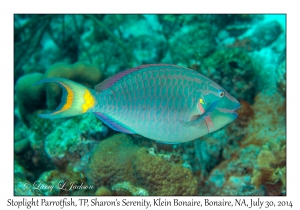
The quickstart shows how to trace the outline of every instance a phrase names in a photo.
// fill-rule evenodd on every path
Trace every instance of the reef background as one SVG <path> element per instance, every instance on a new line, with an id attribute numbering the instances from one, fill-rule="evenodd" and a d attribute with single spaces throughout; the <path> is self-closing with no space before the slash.
<path id="1" fill-rule="evenodd" d="M 170 15 L 26 15 L 14 15 L 14 175 L 14 195 L 286 195 L 286 44 L 285 15 Z M 242 106 L 238 111 L 239 116 L 237 120 L 220 130 L 191 142 L 173 145 L 163 144 L 138 136 L 121 134 L 112 130 L 91 114 L 76 117 L 53 120 L 39 118 L 36 114 L 55 109 L 60 101 L 61 91 L 56 85 L 30 86 L 43 78 L 60 77 L 67 78 L 91 87 L 119 72 L 139 65 L 152 63 L 165 63 L 188 67 L 205 75 L 219 84 L 240 101 Z M 68 188 L 72 182 L 92 186 L 94 189 L 76 189 L 68 191 L 55 188 L 51 191 L 45 187 L 65 182 Z M 24 188 L 24 183 L 43 183 L 45 189 Z"/>

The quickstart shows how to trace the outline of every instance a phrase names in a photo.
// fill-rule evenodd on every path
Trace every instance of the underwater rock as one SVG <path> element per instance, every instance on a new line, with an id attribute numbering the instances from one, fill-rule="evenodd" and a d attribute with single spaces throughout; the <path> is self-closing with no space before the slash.
<path id="1" fill-rule="evenodd" d="M 252 145 L 246 148 L 240 149 L 236 151 L 232 151 L 230 159 L 224 160 L 212 170 L 200 191 L 200 195 L 263 195 L 264 191 L 261 189 L 255 189 L 251 183 L 251 178 L 257 155 L 260 148 Z"/>
<path id="2" fill-rule="evenodd" d="M 240 143 L 240 147 L 246 147 L 250 144 L 256 145 L 261 147 L 262 145 L 266 144 L 271 141 L 282 142 L 286 142 L 286 124 L 285 126 L 286 113 L 285 109 L 286 109 L 285 99 L 277 92 L 273 90 L 270 91 L 261 92 L 256 95 L 254 104 L 252 107 L 254 112 L 254 116 L 250 123 L 245 129 L 248 131 L 244 139 Z"/>
<path id="3" fill-rule="evenodd" d="M 279 195 L 285 195 L 286 179 L 286 147 L 284 143 L 284 145 L 280 145 L 271 142 L 263 147 L 263 150 L 261 150 L 257 158 L 258 168 L 253 171 L 253 176 L 251 182 L 257 189 L 263 184 L 265 191 L 266 195 L 276 196 Z"/>
<path id="4" fill-rule="evenodd" d="M 216 36 L 217 32 L 211 25 L 205 24 L 201 24 L 203 25 L 199 25 L 191 27 L 184 27 L 170 39 L 169 44 L 170 42 L 170 51 L 173 64 L 178 64 L 182 63 L 188 66 L 192 65 L 194 61 L 200 60 L 207 56 L 215 50 L 216 44 L 214 37 Z"/>
<path id="5" fill-rule="evenodd" d="M 43 74 L 45 72 L 46 68 L 41 62 L 45 57 L 49 57 L 44 55 L 47 55 L 45 54 L 41 56 L 40 53 L 42 52 L 35 52 L 31 58 L 28 62 L 29 63 L 26 63 L 21 67 L 23 72 L 24 72 L 24 75 L 34 73 L 41 73 Z M 53 53 L 52 51 L 51 53 Z"/>
<path id="6" fill-rule="evenodd" d="M 66 120 L 64 119 L 58 119 L 54 121 L 49 120 L 41 117 L 38 115 L 45 111 L 42 110 L 38 110 L 33 113 L 28 117 L 30 121 L 30 125 L 29 132 L 32 132 L 28 135 L 31 140 L 32 136 L 37 136 L 38 138 L 42 138 L 52 132 L 54 128 L 60 124 L 62 122 Z M 35 148 L 33 145 L 30 145 L 34 147 L 31 148 Z"/>
<path id="7" fill-rule="evenodd" d="M 15 158 L 14 163 L 14 196 L 33 196 L 37 195 L 36 191 L 35 189 L 31 187 L 31 183 L 27 180 L 26 175 L 30 174 L 25 170 L 23 166 L 19 164 L 19 163 Z"/>
<path id="8" fill-rule="evenodd" d="M 277 77 L 276 70 L 278 66 L 279 59 L 281 56 L 283 52 L 278 52 L 274 51 L 272 47 L 266 47 L 268 48 L 264 48 L 259 51 L 254 51 L 248 55 L 251 56 L 253 67 L 253 71 L 255 72 L 256 78 L 256 91 L 259 92 L 263 92 L 268 91 L 272 88 L 275 92 L 277 88 L 276 83 Z"/>
<path id="9" fill-rule="evenodd" d="M 28 137 L 28 129 L 25 125 L 25 124 L 20 121 L 18 121 L 19 120 L 17 116 L 16 115 L 17 121 L 19 122 L 16 122 L 14 132 L 14 142 L 20 141 L 21 140 L 27 137 Z"/>
<path id="10" fill-rule="evenodd" d="M 34 189 L 30 187 L 26 187 L 26 185 L 30 185 L 30 183 L 29 181 L 25 179 L 21 179 L 18 177 L 14 176 L 14 196 L 34 196 L 38 195 Z"/>
<path id="11" fill-rule="evenodd" d="M 118 27 L 118 31 L 121 36 L 120 38 L 124 41 L 128 48 L 134 56 L 134 62 L 130 65 L 134 66 L 144 64 L 157 63 L 161 59 L 164 54 L 164 50 L 167 48 L 165 38 L 161 34 L 159 30 L 160 26 L 158 20 L 157 15 L 130 15 L 124 16 L 112 15 L 108 15 L 103 19 L 110 22 L 109 27 L 111 27 L 111 30 L 116 30 Z"/>
<path id="12" fill-rule="evenodd" d="M 283 30 L 281 26 L 278 22 L 279 21 L 271 21 L 262 24 L 258 26 L 251 36 L 249 37 L 251 40 L 251 45 L 253 49 L 259 50 L 272 44 L 279 36 L 282 32 Z"/>
<path id="13" fill-rule="evenodd" d="M 220 85 L 225 89 L 232 95 L 238 99 L 238 100 L 242 99 L 252 104 L 255 93 L 255 87 L 256 83 L 255 72 L 253 71 L 252 62 L 250 57 L 247 52 L 242 49 L 236 48 L 226 48 L 215 51 L 212 55 L 211 54 L 208 58 L 204 59 L 199 71 L 201 73 L 208 77 Z"/>
<path id="14" fill-rule="evenodd" d="M 14 143 L 14 153 L 16 154 L 20 154 L 27 150 L 30 146 L 30 143 L 28 139 L 26 138 L 23 139 Z"/>
<path id="15" fill-rule="evenodd" d="M 241 24 L 241 23 L 239 24 L 234 24 L 226 26 L 226 30 L 230 35 L 231 36 L 239 36 L 243 34 L 252 27 L 252 25 L 248 23 Z"/>
<path id="16" fill-rule="evenodd" d="M 21 77 L 17 80 L 15 88 L 16 92 L 17 102 L 18 108 L 23 121 L 25 122 L 28 127 L 29 123 L 29 120 L 27 119 L 27 115 L 35 111 L 36 110 L 44 108 L 44 104 L 43 103 L 45 100 L 46 95 L 45 94 L 45 86 L 44 84 L 37 86 L 32 86 L 34 83 L 42 79 L 43 79 L 44 75 L 40 73 L 33 73 L 31 74 L 27 74 Z"/>
<path id="17" fill-rule="evenodd" d="M 228 30 L 233 34 L 235 33 L 240 34 L 243 29 L 251 27 L 251 22 L 257 19 L 263 18 L 259 15 L 250 15 L 242 14 L 244 15 L 221 14 L 217 15 L 205 14 L 200 15 L 196 14 L 186 14 L 182 15 L 178 14 L 166 14 L 164 15 L 157 15 L 159 22 L 161 25 L 162 31 L 166 38 L 170 38 L 174 34 L 180 30 L 185 26 L 195 25 L 199 25 L 203 23 L 208 24 L 213 27 L 217 27 L 218 29 L 222 29 L 228 27 Z"/>
<path id="18" fill-rule="evenodd" d="M 179 164 L 172 164 L 157 156 L 149 155 L 146 148 L 142 148 L 137 152 L 133 163 L 135 172 L 135 178 L 138 185 L 141 186 L 148 191 L 150 195 L 197 195 L 197 181 L 189 169 L 185 168 Z"/>
<path id="19" fill-rule="evenodd" d="M 131 138 L 124 134 L 117 134 L 101 142 L 94 151 L 89 163 L 89 170 L 87 176 L 90 181 L 96 186 L 105 186 L 109 188 L 118 183 L 123 182 L 129 182 L 136 186 L 139 186 L 148 191 L 150 195 L 197 195 L 197 181 L 189 169 L 185 168 L 180 164 L 170 163 L 158 155 L 155 156 L 149 152 L 146 148 L 139 148 L 137 145 L 133 144 Z"/>
<path id="20" fill-rule="evenodd" d="M 39 117 L 38 114 L 41 114 L 42 110 L 38 110 L 40 111 L 36 111 L 30 115 L 28 117 L 30 124 L 30 126 L 28 130 L 28 138 L 30 142 L 30 146 L 34 152 L 34 157 L 33 155 L 32 161 L 33 165 L 38 169 L 43 171 L 45 170 L 49 170 L 54 168 L 54 164 L 53 163 L 47 154 L 45 150 L 45 140 L 46 136 L 50 134 L 54 129 L 56 127 L 60 125 L 66 119 L 60 119 L 52 121 L 44 118 Z"/>
<path id="21" fill-rule="evenodd" d="M 182 164 L 182 162 L 181 155 L 173 150 L 169 147 L 170 145 L 163 144 L 159 143 L 159 148 L 160 152 L 156 152 L 156 150 L 159 150 L 154 148 L 155 147 L 148 148 L 147 152 L 151 155 L 160 157 L 161 158 L 171 163 L 177 163 Z"/>
<path id="22" fill-rule="evenodd" d="M 218 42 L 220 42 L 228 38 L 229 38 L 229 33 L 225 30 L 220 30 L 218 33 L 216 38 Z"/>
<path id="23" fill-rule="evenodd" d="M 74 170 L 74 168 L 70 165 L 66 167 L 65 171 L 54 170 L 43 172 L 45 173 L 41 174 L 37 181 L 35 183 L 40 187 L 37 187 L 38 194 L 41 195 L 46 196 L 63 195 L 63 196 L 76 194 L 77 190 L 81 192 L 81 196 L 87 194 L 83 191 L 92 191 L 89 189 L 79 189 L 81 188 L 77 186 L 83 186 L 85 185 L 81 183 L 86 183 L 86 179 L 83 173 L 79 171 Z"/>
<path id="24" fill-rule="evenodd" d="M 199 162 L 197 157 L 196 159 L 196 152 L 195 145 L 195 141 L 189 141 L 191 142 L 186 142 L 181 144 L 173 145 L 173 151 L 171 149 L 171 152 L 173 152 L 179 153 L 183 162 L 183 164 L 182 162 L 183 167 L 190 169 L 193 173 L 194 174 L 198 175 L 201 171 L 200 170 L 201 166 L 199 166 Z"/>
<path id="25" fill-rule="evenodd" d="M 167 40 L 168 40 L 185 25 L 192 24 L 193 24 L 194 18 L 197 16 L 193 15 L 188 15 L 170 14 L 166 14 L 162 15 L 157 15 L 157 18 L 161 27 L 162 34 L 164 35 Z"/>
<path id="26" fill-rule="evenodd" d="M 78 163 L 77 167 L 81 168 L 86 166 L 88 158 L 92 149 L 99 143 L 95 140 L 99 140 L 103 137 L 102 133 L 107 130 L 106 129 L 102 122 L 96 118 L 93 114 L 85 114 L 87 115 L 75 117 L 67 120 L 61 121 L 45 138 L 45 150 L 47 154 L 54 163 L 59 167 L 63 167 L 69 163 Z"/>
<path id="27" fill-rule="evenodd" d="M 211 19 L 212 20 L 216 22 L 220 28 L 225 27 L 229 27 L 233 25 L 242 25 L 254 23 L 256 21 L 261 20 L 263 19 L 263 15 L 251 14 L 222 14 L 218 15 L 210 15 Z"/>
<path id="28" fill-rule="evenodd" d="M 91 47 L 87 48 L 88 54 L 85 52 L 81 52 L 79 55 L 79 60 L 88 63 L 92 63 L 97 66 L 100 70 L 104 72 L 107 77 L 111 76 L 127 68 L 131 65 L 127 60 L 126 56 L 122 50 L 118 45 L 119 44 L 110 40 L 102 40 L 101 42 L 97 42 L 93 39 L 90 41 L 85 41 Z"/>
<path id="29" fill-rule="evenodd" d="M 285 163 L 286 159 L 285 154 L 285 143 L 286 139 L 285 132 L 285 100 L 279 93 L 272 91 L 266 91 L 256 96 L 254 105 L 251 107 L 252 111 L 249 110 L 249 114 L 254 114 L 244 128 L 242 122 L 240 129 L 244 130 L 243 134 L 236 138 L 236 134 L 239 134 L 238 127 L 230 131 L 234 133 L 229 135 L 229 144 L 225 146 L 222 154 L 224 161 L 213 169 L 201 193 L 209 195 L 285 195 Z M 265 149 L 267 143 L 270 149 Z M 263 185 L 265 187 L 259 187 Z"/>
<path id="30" fill-rule="evenodd" d="M 239 127 L 246 127 L 251 119 L 253 118 L 254 114 L 254 112 L 250 104 L 243 100 L 240 100 L 241 106 L 236 112 L 237 113 L 239 117 L 237 118 L 236 123 L 237 123 Z"/>
<path id="31" fill-rule="evenodd" d="M 83 64 L 85 63 L 83 63 L 80 62 L 70 65 L 62 63 L 57 63 L 53 65 L 48 68 L 45 74 L 45 78 L 50 78 L 57 77 L 66 78 L 80 83 L 89 87 L 93 87 L 104 79 L 104 75 L 102 71 L 99 70 L 96 66 Z M 54 84 L 48 84 L 46 87 L 47 105 L 48 109 L 52 110 L 56 108 L 59 104 L 61 99 L 61 89 L 58 85 Z"/>
<path id="32" fill-rule="evenodd" d="M 26 148 L 26 149 L 28 148 L 27 146 L 26 139 L 29 140 L 28 138 L 30 134 L 30 130 L 28 128 L 20 119 L 21 118 L 18 113 L 17 114 L 15 110 L 15 122 L 16 120 L 14 127 L 14 139 L 15 147 L 14 149 L 18 150 L 16 151 L 22 150 Z M 20 141 L 22 141 L 22 142 L 18 144 L 19 140 Z M 16 146 L 17 143 L 18 145 Z M 30 119 L 29 117 L 28 119 Z M 28 142 L 29 144 L 29 141 Z"/>
<path id="33" fill-rule="evenodd" d="M 97 15 L 98 17 L 91 15 L 85 15 L 84 28 L 90 28 L 84 32 L 81 36 L 82 49 L 79 53 L 79 61 L 82 61 L 92 63 L 100 68 L 107 76 L 111 76 L 119 72 L 124 69 L 132 66 L 134 61 L 135 61 L 135 57 L 132 52 L 134 48 L 131 44 L 127 44 L 144 31 L 136 27 L 135 21 L 137 21 L 143 16 L 139 15 L 108 15 Z M 130 26 L 138 30 L 134 32 L 129 29 Z"/>
<path id="34" fill-rule="evenodd" d="M 277 86 L 279 91 L 282 96 L 286 97 L 286 62 L 285 60 L 279 64 L 276 70 L 277 74 Z"/>
<path id="35" fill-rule="evenodd" d="M 196 139 L 194 142 L 195 157 L 197 160 L 197 166 L 199 167 L 200 171 L 200 177 L 202 178 L 207 177 L 208 173 L 218 164 L 220 163 L 222 156 L 221 154 L 224 146 L 226 143 L 226 139 L 224 142 L 224 137 L 222 138 L 214 138 L 214 137 L 210 135 L 201 139 Z"/>
<path id="36" fill-rule="evenodd" d="M 125 196 L 123 195 L 138 196 L 147 196 L 149 195 L 147 191 L 144 189 L 137 187 L 133 185 L 129 182 L 121 182 L 123 183 L 118 183 L 112 186 L 112 190 L 114 194 L 114 195 Z"/>
<path id="37" fill-rule="evenodd" d="M 200 194 L 207 195 L 277 195 L 285 193 L 285 159 L 284 147 L 286 139 L 285 134 L 285 100 L 279 93 L 272 91 L 267 91 L 258 94 L 255 98 L 255 104 L 252 106 L 242 101 L 241 113 L 245 113 L 245 117 L 242 116 L 241 121 L 235 121 L 236 125 L 232 125 L 228 126 L 228 144 L 223 148 L 222 155 L 223 161 L 212 170 L 207 179 L 200 190 Z M 272 152 L 264 152 L 264 144 L 269 144 Z M 250 120 L 246 122 L 246 116 L 250 117 Z M 239 129 L 243 130 L 241 135 Z M 283 181 L 278 181 L 279 177 Z M 235 126 L 233 130 L 231 126 Z M 265 187 L 260 187 L 262 185 Z"/>
<path id="38" fill-rule="evenodd" d="M 165 54 L 167 50 L 167 45 L 164 38 L 160 35 L 154 32 L 153 32 L 149 34 L 142 35 L 139 37 L 134 38 L 132 41 L 132 45 L 134 45 L 135 46 L 133 50 L 134 55 L 136 55 L 136 60 L 134 65 L 143 64 L 156 63 L 162 59 Z"/>
<path id="39" fill-rule="evenodd" d="M 59 185 L 62 180 L 58 179 L 57 178 L 58 173 L 54 170 L 52 171 L 47 171 L 42 174 L 36 182 L 38 184 L 40 184 L 38 190 L 38 195 L 48 196 L 52 196 L 59 195 L 60 193 Z"/>
<path id="40" fill-rule="evenodd" d="M 241 107 L 237 110 L 238 118 L 230 124 L 228 126 L 226 129 L 226 132 L 228 136 L 228 143 L 233 144 L 231 145 L 235 144 L 244 138 L 248 131 L 247 129 L 246 129 L 249 124 L 250 123 L 251 123 L 254 116 L 254 111 L 251 105 L 247 102 L 243 100 L 240 100 Z"/>
<path id="41" fill-rule="evenodd" d="M 191 14 L 187 15 L 173 14 L 163 14 L 161 15 L 157 15 L 157 19 L 159 23 L 159 26 L 157 27 L 166 39 L 168 41 L 174 38 L 174 34 L 176 36 L 180 34 L 181 33 L 187 33 L 189 29 L 190 31 L 190 25 L 192 28 L 196 28 L 200 25 L 201 29 L 206 27 L 200 24 L 204 24 L 215 23 L 217 19 L 222 19 L 212 15 L 203 15 Z"/>
<path id="42" fill-rule="evenodd" d="M 59 119 L 51 120 L 39 117 L 37 114 L 45 111 L 38 111 L 31 115 L 30 116 L 30 127 L 28 137 L 30 141 L 30 145 L 34 152 L 33 162 L 36 167 L 40 169 L 52 169 L 55 165 L 60 168 L 64 168 L 69 162 L 72 162 L 74 167 L 80 168 L 84 168 L 91 151 L 101 139 L 106 137 L 107 133 L 107 127 L 92 114 L 88 114 L 68 119 Z"/>
<path id="43" fill-rule="evenodd" d="M 108 188 L 101 186 L 103 187 L 100 187 L 96 190 L 95 195 L 96 196 L 111 196 L 112 194 L 112 193 Z"/>
<path id="44" fill-rule="evenodd" d="M 224 45 L 225 48 L 237 48 L 243 50 L 247 52 L 252 52 L 253 50 L 251 46 L 251 41 L 250 39 L 246 37 L 247 38 L 241 38 L 243 39 L 237 38 L 233 39 L 232 37 L 225 39 L 221 45 Z"/>
<path id="45" fill-rule="evenodd" d="M 98 144 L 90 158 L 89 165 L 89 170 L 87 176 L 92 182 L 96 186 L 104 186 L 110 188 L 115 184 L 125 181 L 129 181 L 134 182 L 132 161 L 135 157 L 135 153 L 138 151 L 139 147 L 133 144 L 130 136 L 123 134 L 118 134 L 110 137 L 104 140 Z"/>
<path id="46" fill-rule="evenodd" d="M 20 164 L 15 158 L 14 163 L 14 176 L 18 177 L 20 179 L 24 179 L 25 181 L 26 177 L 26 171 L 22 165 L 20 165 Z"/>

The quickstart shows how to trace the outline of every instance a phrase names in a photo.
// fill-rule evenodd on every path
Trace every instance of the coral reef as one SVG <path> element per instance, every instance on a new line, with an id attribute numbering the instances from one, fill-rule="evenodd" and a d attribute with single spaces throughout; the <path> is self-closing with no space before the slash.
<path id="1" fill-rule="evenodd" d="M 53 128 L 53 129 L 47 136 L 44 140 L 45 144 L 45 151 L 50 159 L 59 167 L 63 167 L 67 164 L 74 163 L 78 163 L 77 167 L 84 167 L 87 162 L 90 152 L 97 144 L 97 140 L 100 140 L 106 133 L 106 129 L 102 122 L 97 119 L 93 114 L 88 114 L 88 115 L 76 117 L 63 122 L 58 126 Z"/>
<path id="2" fill-rule="evenodd" d="M 197 195 L 197 181 L 189 169 L 185 168 L 178 164 L 173 164 L 169 163 L 162 159 L 156 156 L 149 155 L 146 149 L 142 148 L 136 153 L 134 163 L 134 167 L 135 171 L 136 179 L 139 185 L 143 186 L 152 195 Z"/>
<path id="3" fill-rule="evenodd" d="M 285 195 L 286 179 L 286 145 L 280 145 L 272 142 L 267 145 L 264 145 L 257 158 L 258 168 L 253 170 L 253 176 L 251 182 L 257 188 L 263 185 L 265 189 L 266 195 L 274 195 L 272 196 L 281 195 Z"/>
<path id="4" fill-rule="evenodd" d="M 277 86 L 279 91 L 282 95 L 282 96 L 286 97 L 286 62 L 284 59 L 284 61 L 280 63 L 277 69 L 277 75 L 278 73 L 277 82 Z"/>
<path id="5" fill-rule="evenodd" d="M 133 144 L 131 138 L 123 134 L 118 134 L 107 139 L 100 143 L 94 151 L 89 164 L 89 171 L 88 176 L 91 182 L 96 186 L 106 186 L 110 188 L 116 184 L 123 181 L 131 182 L 134 185 L 140 186 L 149 192 L 150 195 L 196 195 L 197 191 L 197 181 L 189 170 L 178 164 L 171 163 L 156 155 L 150 154 L 146 148 L 140 148 L 136 145 Z"/>
<path id="6" fill-rule="evenodd" d="M 112 188 L 114 195 L 118 195 L 125 196 L 123 195 L 140 196 L 147 196 L 149 195 L 147 191 L 141 188 L 137 187 L 133 185 L 129 182 L 121 182 L 123 183 L 118 183 L 113 186 L 112 187 Z"/>
<path id="7" fill-rule="evenodd" d="M 28 138 L 24 138 L 24 139 L 17 141 L 14 143 L 14 153 L 16 154 L 20 154 L 27 150 L 29 148 L 30 144 L 29 140 Z"/>
<path id="8" fill-rule="evenodd" d="M 27 174 L 28 176 L 28 170 L 27 172 L 21 164 L 17 161 L 15 159 L 14 164 L 14 195 L 17 196 L 27 195 L 30 196 L 34 196 L 37 194 L 36 190 L 31 187 L 30 188 L 30 183 L 26 176 Z"/>
<path id="9" fill-rule="evenodd" d="M 39 73 L 30 73 L 32 74 L 28 74 L 21 77 L 17 80 L 15 90 L 18 103 L 18 109 L 23 121 L 28 125 L 29 124 L 29 120 L 27 119 L 27 115 L 39 109 L 40 109 L 44 108 L 44 104 L 41 102 L 45 100 L 46 95 L 45 94 L 45 87 L 43 84 L 38 86 L 33 86 L 34 83 L 42 79 L 43 78 L 43 74 Z"/>
<path id="10" fill-rule="evenodd" d="M 272 44 L 278 37 L 282 31 L 282 28 L 278 22 L 279 21 L 270 21 L 272 22 L 267 22 L 262 24 L 258 26 L 251 36 L 250 38 L 251 42 L 251 45 L 253 49 L 259 50 Z"/>
<path id="11" fill-rule="evenodd" d="M 205 178 L 208 174 L 215 166 L 219 164 L 221 160 L 223 147 L 225 146 L 227 142 L 226 142 L 225 138 L 220 136 L 218 137 L 212 136 L 208 136 L 210 137 L 203 138 L 203 140 L 198 139 L 194 141 L 194 146 L 195 156 L 197 161 L 196 164 L 198 167 L 200 177 Z"/>
<path id="12" fill-rule="evenodd" d="M 261 147 L 263 145 L 267 144 L 271 140 L 275 142 L 281 142 L 281 141 L 285 142 L 286 138 L 285 133 L 285 121 L 286 117 L 285 112 L 285 100 L 278 92 L 272 93 L 264 92 L 266 93 L 259 93 L 255 98 L 255 102 L 253 106 L 254 113 L 254 117 L 251 121 L 247 127 L 247 135 L 243 140 L 240 145 L 242 147 L 246 147 L 251 144 L 253 144 Z M 276 101 L 276 103 L 272 102 Z"/>
<path id="13" fill-rule="evenodd" d="M 285 132 L 285 100 L 279 93 L 267 91 L 264 93 L 260 93 L 256 96 L 254 105 L 250 107 L 244 103 L 244 108 L 240 111 L 242 115 L 251 116 L 248 122 L 244 124 L 243 117 L 231 125 L 227 127 L 230 141 L 223 149 L 222 155 L 224 160 L 211 171 L 207 179 L 203 184 L 200 194 L 212 195 L 281 195 L 285 194 L 285 143 L 286 139 Z M 237 125 L 242 126 L 246 125 L 245 130 L 241 136 L 239 129 L 235 128 Z M 245 107 L 249 107 L 249 111 L 244 111 Z M 276 104 L 271 102 L 276 100 Z M 263 184 L 264 188 L 259 187 Z M 236 138 L 237 135 L 241 138 Z"/>
<path id="14" fill-rule="evenodd" d="M 90 159 L 89 164 L 89 171 L 87 175 L 92 182 L 95 186 L 106 186 L 110 188 L 115 184 L 123 181 L 127 181 L 134 182 L 135 178 L 133 175 L 133 169 L 132 162 L 135 157 L 135 153 L 138 151 L 139 147 L 132 144 L 131 138 L 128 136 L 123 134 L 119 134 L 108 138 L 98 144 L 93 153 Z"/>
<path id="15" fill-rule="evenodd" d="M 112 194 L 112 193 L 108 188 L 104 187 L 101 187 L 97 188 L 97 189 L 95 193 L 96 196 L 111 196 Z"/>
<path id="16" fill-rule="evenodd" d="M 77 195 L 78 193 L 82 195 L 88 195 L 92 192 L 91 191 L 84 183 L 86 183 L 85 177 L 83 173 L 77 170 L 70 166 L 66 167 L 65 171 L 53 170 L 44 172 L 35 183 L 36 184 L 37 192 L 38 195 L 42 195 L 44 196 L 49 195 L 53 196 L 54 195 Z M 81 187 L 78 186 L 83 186 Z"/>
<path id="17" fill-rule="evenodd" d="M 203 24 L 203 25 L 192 26 L 188 27 L 184 27 L 169 40 L 170 45 L 171 63 L 188 65 L 189 66 L 195 61 L 200 60 L 208 55 L 215 50 L 215 41 L 213 37 L 217 36 L 216 35 L 216 30 L 208 25 Z"/>
<path id="18" fill-rule="evenodd" d="M 238 140 L 239 141 L 245 138 L 246 134 L 248 133 L 247 126 L 252 122 L 254 115 L 254 111 L 252 106 L 247 102 L 243 100 L 240 100 L 241 108 L 240 107 L 237 111 L 237 113 L 239 117 L 232 123 L 227 127 L 226 131 L 228 134 L 230 138 L 228 139 L 228 143 L 234 143 Z M 234 134 L 234 136 L 232 135 L 229 134 Z"/>
<path id="19" fill-rule="evenodd" d="M 251 180 L 253 169 L 257 155 L 260 149 L 259 147 L 252 145 L 244 149 L 238 149 L 237 151 L 230 149 L 231 154 L 230 158 L 227 158 L 214 168 L 209 175 L 206 181 L 202 183 L 202 186 L 200 194 L 207 195 L 263 195 L 264 191 L 261 189 L 255 189 L 251 183 Z"/>

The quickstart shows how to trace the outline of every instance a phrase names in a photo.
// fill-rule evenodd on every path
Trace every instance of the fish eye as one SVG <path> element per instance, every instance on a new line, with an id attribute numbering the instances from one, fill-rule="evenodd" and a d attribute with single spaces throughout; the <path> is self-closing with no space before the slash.
<path id="1" fill-rule="evenodd" d="M 222 98 L 225 94 L 223 90 L 219 90 L 218 93 L 220 98 L 221 97 Z"/>

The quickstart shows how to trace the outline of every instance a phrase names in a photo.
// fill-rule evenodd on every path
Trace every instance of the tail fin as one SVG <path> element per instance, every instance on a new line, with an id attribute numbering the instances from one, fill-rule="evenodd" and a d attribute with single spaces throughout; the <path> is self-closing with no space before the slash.
<path id="1" fill-rule="evenodd" d="M 85 86 L 67 79 L 61 78 L 48 78 L 50 79 L 45 79 L 38 82 L 33 85 L 35 85 L 48 82 L 52 82 L 58 84 L 62 89 L 63 93 L 61 102 L 57 109 L 50 113 L 44 114 L 39 114 L 40 117 L 52 119 L 68 117 L 79 115 L 85 113 L 90 110 L 94 107 L 96 102 L 94 96 L 95 91 Z"/>

